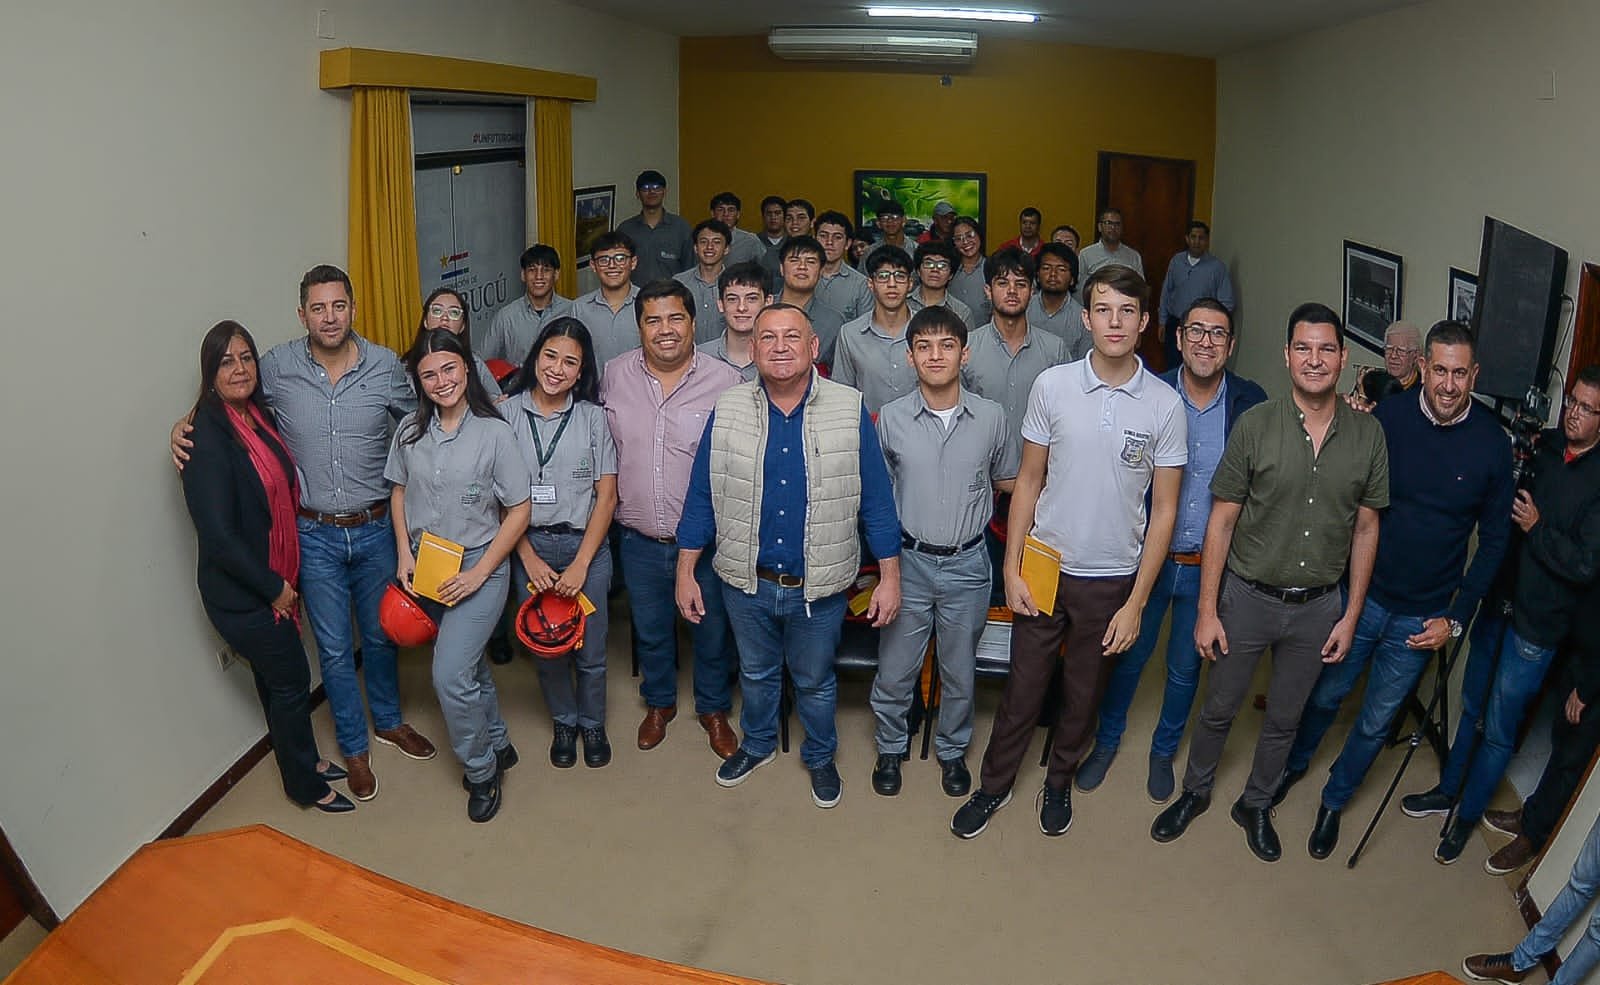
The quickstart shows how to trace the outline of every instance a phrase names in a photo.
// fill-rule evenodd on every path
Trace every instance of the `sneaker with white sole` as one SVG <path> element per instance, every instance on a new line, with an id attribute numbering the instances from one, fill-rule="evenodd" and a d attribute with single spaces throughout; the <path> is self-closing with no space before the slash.
<path id="1" fill-rule="evenodd" d="M 715 775 L 715 779 L 718 785 L 728 788 L 735 787 L 743 782 L 757 769 L 774 761 L 776 752 L 770 753 L 763 757 L 756 757 L 741 747 L 730 757 L 721 763 Z"/>

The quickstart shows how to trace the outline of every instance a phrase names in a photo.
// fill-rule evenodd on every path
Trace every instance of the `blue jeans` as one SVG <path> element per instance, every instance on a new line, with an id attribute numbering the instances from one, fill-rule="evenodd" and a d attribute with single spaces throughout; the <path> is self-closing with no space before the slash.
<path id="1" fill-rule="evenodd" d="M 641 694 L 649 707 L 665 708 L 677 705 L 677 611 L 675 591 L 678 548 L 672 544 L 663 544 L 623 527 L 620 555 L 626 574 L 633 630 L 641 672 Z M 734 671 L 735 657 L 719 579 L 711 569 L 712 551 L 704 551 L 695 570 L 706 610 L 700 623 L 691 627 L 695 710 L 698 715 L 730 711 L 732 706 L 731 677 Z"/>
<path id="2" fill-rule="evenodd" d="M 1474 626 L 1463 681 L 1459 724 L 1439 785 L 1446 794 L 1461 793 L 1457 819 L 1467 824 L 1478 822 L 1505 771 L 1515 747 L 1518 729 L 1533 697 L 1537 694 L 1556 650 L 1523 640 L 1512 625 L 1500 618 L 1480 615 Z M 1482 740 L 1474 743 L 1472 736 L 1475 725 L 1482 721 Z M 1500 656 L 1495 661 L 1497 644 Z"/>
<path id="3" fill-rule="evenodd" d="M 301 554 L 300 589 L 317 646 L 320 669 L 340 751 L 347 758 L 368 752 L 367 714 L 355 667 L 351 609 L 360 633 L 366 696 L 376 730 L 396 729 L 402 722 L 398 690 L 396 648 L 378 624 L 378 606 L 386 585 L 397 576 L 397 552 L 390 518 L 386 516 L 358 527 L 340 528 L 297 517 Z"/>
<path id="4" fill-rule="evenodd" d="M 1570 926 L 1584 912 L 1600 888 L 1600 819 L 1596 819 L 1588 834 L 1575 861 L 1569 880 L 1538 922 L 1512 952 L 1512 966 L 1518 970 L 1529 970 L 1545 955 L 1555 949 Z M 1594 967 L 1600 963 L 1600 909 L 1591 916 L 1584 935 L 1565 958 L 1551 985 L 1577 985 L 1585 980 Z"/>
<path id="5" fill-rule="evenodd" d="M 1171 759 L 1175 754 L 1190 715 L 1198 686 L 1201 660 L 1194 644 L 1200 573 L 1199 566 L 1179 564 L 1169 559 L 1163 566 L 1146 605 L 1137 642 L 1114 666 L 1100 707 L 1096 746 L 1116 750 L 1126 726 L 1128 713 L 1143 670 L 1154 651 L 1169 605 L 1172 613 L 1166 654 L 1167 678 L 1160 718 L 1152 739 L 1151 754 Z"/>
<path id="6" fill-rule="evenodd" d="M 808 769 L 832 762 L 837 746 L 835 715 L 837 692 L 834 666 L 846 605 L 846 594 L 840 593 L 806 604 L 803 588 L 784 588 L 771 581 L 758 580 L 754 596 L 721 584 L 727 614 L 739 646 L 742 698 L 741 723 L 744 752 L 761 759 L 776 749 L 783 667 L 787 664 L 795 688 L 797 711 L 806 735 L 799 754 Z"/>
<path id="7" fill-rule="evenodd" d="M 1322 805 L 1334 810 L 1342 810 L 1354 794 L 1386 742 L 1391 722 L 1411 693 L 1433 654 L 1433 650 L 1407 647 L 1405 639 L 1423 630 L 1424 617 L 1396 615 L 1368 596 L 1358 620 L 1349 652 L 1341 662 L 1325 665 L 1303 713 L 1298 732 L 1287 763 L 1287 770 L 1305 771 L 1348 694 L 1353 691 L 1370 661 L 1371 668 L 1359 715 L 1332 770 L 1322 793 Z"/>

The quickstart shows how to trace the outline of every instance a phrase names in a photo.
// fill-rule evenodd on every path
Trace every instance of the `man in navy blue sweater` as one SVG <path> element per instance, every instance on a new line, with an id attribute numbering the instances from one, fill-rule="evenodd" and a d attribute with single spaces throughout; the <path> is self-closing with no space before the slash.
<path id="1" fill-rule="evenodd" d="M 1513 491 L 1509 440 L 1491 414 L 1474 405 L 1470 395 L 1478 372 L 1474 339 L 1465 325 L 1445 320 L 1428 332 L 1422 390 L 1401 392 L 1380 403 L 1373 413 L 1383 427 L 1389 455 L 1390 505 L 1381 515 L 1379 544 L 1372 580 L 1348 656 L 1341 662 L 1326 665 L 1306 706 L 1275 803 L 1305 774 L 1316 749 L 1369 661 L 1372 669 L 1359 716 L 1330 772 L 1308 845 L 1312 858 L 1327 858 L 1337 845 L 1340 815 L 1384 745 L 1392 721 L 1412 691 L 1436 649 L 1460 635 L 1495 577 L 1508 542 Z M 1468 539 L 1476 526 L 1479 544 L 1470 569 L 1466 565 Z"/>

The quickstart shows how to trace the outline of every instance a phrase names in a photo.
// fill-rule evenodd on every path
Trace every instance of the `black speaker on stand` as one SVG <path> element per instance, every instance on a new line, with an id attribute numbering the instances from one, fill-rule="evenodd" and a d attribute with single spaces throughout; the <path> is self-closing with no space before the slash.
<path id="1" fill-rule="evenodd" d="M 1480 371 L 1475 388 L 1476 393 L 1505 400 L 1521 400 L 1532 386 L 1543 391 L 1547 385 L 1553 357 L 1568 260 L 1567 251 L 1500 220 L 1485 217 L 1476 297 L 1471 326 L 1476 336 Z"/>

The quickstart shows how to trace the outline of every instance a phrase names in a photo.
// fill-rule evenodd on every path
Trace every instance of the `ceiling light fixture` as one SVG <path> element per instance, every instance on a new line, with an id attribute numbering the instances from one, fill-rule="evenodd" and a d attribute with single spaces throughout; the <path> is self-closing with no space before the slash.
<path id="1" fill-rule="evenodd" d="M 1023 23 L 1035 23 L 1040 19 L 1038 14 L 1029 12 L 959 8 L 925 7 L 869 6 L 866 13 L 872 17 L 895 17 Z"/>

